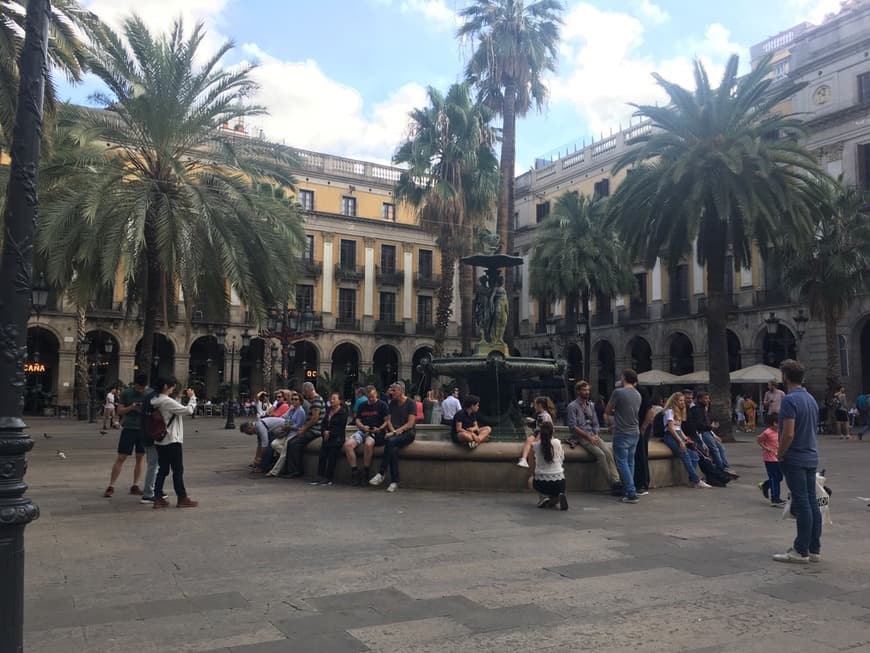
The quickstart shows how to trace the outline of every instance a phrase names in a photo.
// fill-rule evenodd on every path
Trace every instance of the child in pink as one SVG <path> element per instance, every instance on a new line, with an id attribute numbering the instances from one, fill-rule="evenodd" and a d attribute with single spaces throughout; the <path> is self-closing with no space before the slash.
<path id="1" fill-rule="evenodd" d="M 767 480 L 759 484 L 766 498 L 769 490 L 771 507 L 781 507 L 784 503 L 780 495 L 780 487 L 783 477 L 779 462 L 776 455 L 778 450 L 779 440 L 775 415 L 769 414 L 766 419 L 768 427 L 756 438 L 763 451 L 762 456 L 768 476 Z"/>

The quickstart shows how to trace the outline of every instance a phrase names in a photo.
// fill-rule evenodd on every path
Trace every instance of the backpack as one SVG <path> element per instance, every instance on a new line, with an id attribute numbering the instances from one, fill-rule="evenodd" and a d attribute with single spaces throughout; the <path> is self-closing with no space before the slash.
<path id="1" fill-rule="evenodd" d="M 152 391 L 145 398 L 142 405 L 144 438 L 146 444 L 152 444 L 163 441 L 167 435 L 169 426 L 175 420 L 175 414 L 171 417 L 168 424 L 164 419 L 161 412 L 152 405 L 151 400 L 159 395 Z"/>
<path id="2" fill-rule="evenodd" d="M 870 414 L 870 394 L 861 394 L 856 400 L 856 407 L 860 414 L 865 415 Z"/>
<path id="3" fill-rule="evenodd" d="M 664 420 L 665 412 L 663 411 L 656 415 L 653 421 L 653 434 L 655 438 L 663 439 L 665 434 L 665 427 Z"/>

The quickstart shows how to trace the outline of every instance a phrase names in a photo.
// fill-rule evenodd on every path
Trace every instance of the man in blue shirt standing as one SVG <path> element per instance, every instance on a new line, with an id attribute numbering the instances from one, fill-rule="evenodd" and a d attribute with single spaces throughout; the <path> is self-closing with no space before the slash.
<path id="1" fill-rule="evenodd" d="M 805 368 L 797 361 L 789 359 L 782 362 L 780 367 L 787 394 L 782 400 L 779 415 L 779 446 L 777 454 L 785 480 L 791 494 L 791 509 L 796 518 L 797 534 L 793 546 L 784 553 L 774 555 L 774 561 L 803 564 L 820 561 L 820 541 L 822 529 L 822 518 L 816 496 L 816 471 L 819 461 L 817 444 L 818 404 L 803 386 Z"/>

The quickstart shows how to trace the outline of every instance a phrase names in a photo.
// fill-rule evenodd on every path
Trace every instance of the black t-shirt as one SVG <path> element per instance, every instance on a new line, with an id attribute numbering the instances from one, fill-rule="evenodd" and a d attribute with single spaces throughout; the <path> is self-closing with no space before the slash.
<path id="1" fill-rule="evenodd" d="M 467 412 L 464 408 L 455 415 L 452 425 L 452 431 L 454 435 L 457 435 L 460 429 L 467 430 L 474 426 L 477 421 L 476 416 Z"/>
<path id="2" fill-rule="evenodd" d="M 416 402 L 409 397 L 406 397 L 404 403 L 400 403 L 395 400 L 390 401 L 389 412 L 393 429 L 401 429 L 408 421 L 410 416 L 416 416 Z"/>
<path id="3" fill-rule="evenodd" d="M 390 410 L 385 402 L 379 399 L 374 405 L 367 400 L 357 408 L 357 419 L 365 426 L 373 428 L 378 428 L 384 423 L 388 414 L 390 414 Z"/>
<path id="4" fill-rule="evenodd" d="M 144 405 L 146 396 L 152 392 L 147 388 L 142 392 L 137 391 L 134 387 L 130 387 L 123 390 L 120 396 L 118 403 L 124 406 L 131 406 L 136 403 L 140 403 L 140 409 L 135 411 L 131 411 L 125 414 L 122 419 L 123 426 L 123 430 L 142 432 L 142 417 L 143 413 L 141 405 Z"/>

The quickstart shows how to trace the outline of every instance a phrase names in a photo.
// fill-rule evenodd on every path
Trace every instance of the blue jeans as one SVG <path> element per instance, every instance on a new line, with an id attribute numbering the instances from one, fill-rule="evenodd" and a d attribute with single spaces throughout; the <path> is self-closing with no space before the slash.
<path id="1" fill-rule="evenodd" d="M 783 478 L 782 471 L 780 467 L 780 463 L 775 461 L 765 461 L 764 463 L 768 476 L 770 498 L 772 502 L 777 502 L 781 499 L 780 488 L 781 482 Z"/>
<path id="2" fill-rule="evenodd" d="M 391 482 L 399 483 L 399 450 L 414 442 L 415 438 L 415 431 L 411 430 L 403 433 L 386 439 L 379 470 L 382 475 L 385 475 L 388 467 L 390 472 Z"/>
<path id="3" fill-rule="evenodd" d="M 664 436 L 663 441 L 675 454 L 682 462 L 688 474 L 690 482 L 693 484 L 699 483 L 700 479 L 696 471 L 698 457 L 696 453 L 687 447 L 685 451 L 681 452 L 680 447 L 678 442 L 670 432 L 666 432 Z"/>
<path id="4" fill-rule="evenodd" d="M 723 469 L 730 467 L 727 460 L 724 446 L 716 438 L 711 431 L 707 431 L 701 434 L 701 438 L 703 442 L 707 447 L 714 464 Z"/>
<path id="5" fill-rule="evenodd" d="M 793 547 L 796 552 L 802 555 L 809 553 L 820 553 L 820 540 L 822 529 L 822 518 L 816 496 L 816 468 L 800 466 L 781 461 L 780 466 L 791 495 L 791 508 L 797 522 L 797 535 L 794 541 Z"/>
<path id="6" fill-rule="evenodd" d="M 154 488 L 158 467 L 158 458 L 156 445 L 145 446 L 145 451 L 147 466 L 143 488 L 143 494 L 145 498 L 154 498 Z"/>
<path id="7" fill-rule="evenodd" d="M 620 475 L 623 485 L 623 496 L 636 496 L 636 488 L 634 482 L 635 454 L 639 439 L 639 435 L 623 435 L 615 434 L 612 438 L 612 446 L 615 463 Z"/>

